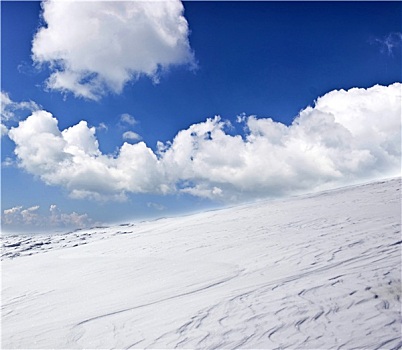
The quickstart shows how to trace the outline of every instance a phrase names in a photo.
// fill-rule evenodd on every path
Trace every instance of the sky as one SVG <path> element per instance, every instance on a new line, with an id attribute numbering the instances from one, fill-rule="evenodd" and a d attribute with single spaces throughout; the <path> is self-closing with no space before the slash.
<path id="1" fill-rule="evenodd" d="M 56 232 L 71 229 L 184 214 L 253 200 L 293 195 L 400 175 L 401 144 L 402 4 L 398 2 L 304 2 L 146 1 L 84 2 L 51 0 L 44 3 L 37 1 L 1 1 L 1 204 L 3 232 Z"/>

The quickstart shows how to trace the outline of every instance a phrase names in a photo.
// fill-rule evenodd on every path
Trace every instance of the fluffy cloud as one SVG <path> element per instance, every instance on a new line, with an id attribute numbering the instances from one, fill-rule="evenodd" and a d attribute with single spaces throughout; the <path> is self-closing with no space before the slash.
<path id="1" fill-rule="evenodd" d="M 223 200 L 237 200 L 315 190 L 361 181 L 400 174 L 401 138 L 401 83 L 396 83 L 387 87 L 377 85 L 371 88 L 333 91 L 317 99 L 315 106 L 304 109 L 288 127 L 269 118 L 241 117 L 237 120 L 244 128 L 244 135 L 235 135 L 227 132 L 231 124 L 218 117 L 193 125 L 177 134 L 173 141 L 166 144 L 158 143 L 158 150 L 155 154 L 144 142 L 133 144 L 124 143 L 116 156 L 101 154 L 94 130 L 84 121 L 63 131 L 58 130 L 57 121 L 49 112 L 37 111 L 8 132 L 15 144 L 20 166 L 49 184 L 62 186 L 68 189 L 73 197 L 103 199 L 124 199 L 126 193 L 168 193 L 181 192 L 207 198 Z"/>
<path id="2" fill-rule="evenodd" d="M 142 75 L 147 76 L 157 83 L 161 71 L 172 65 L 195 65 L 194 57 L 190 47 L 188 37 L 189 33 L 188 24 L 183 14 L 184 9 L 180 0 L 154 1 L 68 1 L 49 0 L 42 3 L 45 26 L 40 28 L 34 37 L 32 45 L 32 58 L 38 64 L 48 64 L 52 72 L 47 81 L 47 88 L 75 93 L 73 95 L 93 99 L 97 99 L 108 91 L 120 93 L 128 81 L 137 79 Z"/>
<path id="3" fill-rule="evenodd" d="M 17 206 L 3 211 L 2 220 L 5 225 L 27 225 L 30 227 L 34 226 L 39 227 L 57 227 L 80 228 L 89 227 L 92 223 L 92 221 L 87 214 L 78 214 L 74 212 L 69 214 L 60 212 L 56 205 L 51 205 L 49 209 L 49 214 L 41 215 L 43 214 L 38 213 L 40 206 L 33 206 L 25 209 L 21 206 Z"/>
<path id="4" fill-rule="evenodd" d="M 68 214 L 62 212 L 58 209 L 56 205 L 52 204 L 49 209 L 51 215 L 45 219 L 48 221 L 54 226 L 75 227 L 82 228 L 87 227 L 92 224 L 92 220 L 88 216 L 87 214 L 79 214 L 75 212 Z"/>
<path id="5" fill-rule="evenodd" d="M 38 221 L 38 216 L 37 211 L 39 208 L 39 206 L 35 206 L 22 210 L 20 212 L 23 222 L 30 225 Z"/>
<path id="6" fill-rule="evenodd" d="M 25 209 L 21 206 L 17 206 L 12 208 L 4 210 L 2 220 L 5 224 L 9 225 L 14 224 L 22 224 L 20 223 L 32 225 L 38 224 L 39 220 L 39 217 L 37 213 L 39 206 L 33 206 Z"/>
<path id="7" fill-rule="evenodd" d="M 58 120 L 46 111 L 36 111 L 24 121 L 20 122 L 18 128 L 12 128 L 9 132 L 9 136 L 16 144 L 15 153 L 20 161 L 20 166 L 29 172 L 38 176 L 46 183 L 50 185 L 60 185 L 68 189 L 74 198 L 81 198 L 88 197 L 96 199 L 124 199 L 124 192 L 131 192 L 142 193 L 151 192 L 160 193 L 166 191 L 162 183 L 156 186 L 157 178 L 163 178 L 162 169 L 156 156 L 143 142 L 135 144 L 124 143 L 120 149 L 118 157 L 114 157 L 102 154 L 99 149 L 99 145 L 95 135 L 95 127 L 90 127 L 83 121 L 61 132 L 58 127 Z"/>
<path id="8" fill-rule="evenodd" d="M 6 224 L 10 224 L 15 221 L 18 220 L 17 218 L 20 214 L 22 207 L 23 206 L 17 206 L 3 211 L 3 222 Z"/>
<path id="9" fill-rule="evenodd" d="M 124 132 L 122 136 L 123 136 L 123 139 L 128 140 L 132 140 L 134 141 L 142 139 L 140 138 L 142 137 L 138 134 L 132 131 L 126 131 L 128 132 Z"/>

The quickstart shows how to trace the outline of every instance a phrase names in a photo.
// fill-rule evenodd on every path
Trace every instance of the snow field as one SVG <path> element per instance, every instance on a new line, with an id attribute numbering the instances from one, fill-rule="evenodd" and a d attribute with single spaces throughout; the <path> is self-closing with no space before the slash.
<path id="1" fill-rule="evenodd" d="M 219 348 L 268 349 L 292 348 L 305 349 L 402 349 L 401 324 L 401 180 L 398 178 L 369 184 L 280 200 L 262 202 L 182 217 L 79 231 L 64 235 L 11 236 L 3 237 L 2 262 L 2 349 L 77 349 L 182 348 L 213 349 Z"/>

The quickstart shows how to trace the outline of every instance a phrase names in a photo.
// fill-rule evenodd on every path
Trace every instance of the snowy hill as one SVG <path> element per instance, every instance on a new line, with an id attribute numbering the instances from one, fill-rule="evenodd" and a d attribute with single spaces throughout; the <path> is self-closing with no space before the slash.
<path id="1" fill-rule="evenodd" d="M 39 349 L 111 348 L 126 349 L 130 348 L 269 349 L 281 348 L 326 349 L 402 349 L 401 326 L 401 231 L 400 192 L 401 182 L 400 178 L 281 200 L 262 202 L 188 216 L 113 227 L 84 230 L 64 235 L 3 237 L 2 286 L 2 348 Z"/>

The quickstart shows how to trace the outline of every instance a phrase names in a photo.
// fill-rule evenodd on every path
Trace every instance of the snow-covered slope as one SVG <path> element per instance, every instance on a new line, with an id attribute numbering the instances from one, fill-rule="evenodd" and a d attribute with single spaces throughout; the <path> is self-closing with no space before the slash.
<path id="1" fill-rule="evenodd" d="M 3 237 L 2 286 L 2 348 L 47 349 L 64 348 L 190 348 L 205 349 L 226 348 L 261 349 L 288 348 L 321 349 L 398 349 L 402 347 L 401 328 L 401 243 L 400 178 L 283 200 L 264 202 L 177 218 L 162 219 L 157 221 L 80 231 L 65 235 L 22 237 Z"/>

